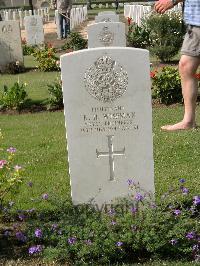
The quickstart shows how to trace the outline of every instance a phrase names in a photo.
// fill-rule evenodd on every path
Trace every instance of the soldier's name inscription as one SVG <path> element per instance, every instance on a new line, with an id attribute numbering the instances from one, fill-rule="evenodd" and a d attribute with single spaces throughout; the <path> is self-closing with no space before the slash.
<path id="1" fill-rule="evenodd" d="M 80 128 L 81 132 L 81 133 L 85 133 L 104 132 L 115 131 L 115 132 L 119 130 L 121 131 L 130 130 L 138 130 L 139 126 L 136 122 L 136 113 L 133 111 L 126 111 L 124 107 L 125 106 L 116 106 L 114 107 L 92 107 L 90 113 L 82 115 L 82 123 Z"/>

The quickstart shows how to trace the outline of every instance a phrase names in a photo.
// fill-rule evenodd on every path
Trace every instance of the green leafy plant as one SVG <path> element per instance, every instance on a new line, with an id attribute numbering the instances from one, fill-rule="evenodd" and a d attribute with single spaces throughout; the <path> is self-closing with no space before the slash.
<path id="1" fill-rule="evenodd" d="M 167 105 L 175 103 L 181 103 L 183 99 L 182 97 L 181 86 L 181 81 L 178 70 L 177 68 L 166 66 L 168 67 L 164 67 L 158 72 L 154 72 L 154 74 L 152 74 L 152 84 L 155 98 L 159 99 L 160 103 L 166 104 Z"/>
<path id="2" fill-rule="evenodd" d="M 19 192 L 19 188 L 22 183 L 24 177 L 23 176 L 23 170 L 21 166 L 17 165 L 14 164 L 14 156 L 15 158 L 16 149 L 12 147 L 11 147 L 6 150 L 6 158 L 4 159 L 0 158 L 0 211 L 1 213 L 3 207 L 10 198 L 12 197 L 13 193 Z M 0 139 L 2 142 L 3 137 L 0 130 Z M 3 149 L 0 150 L 3 151 Z"/>
<path id="3" fill-rule="evenodd" d="M 75 50 L 74 51 L 83 49 L 87 48 L 87 40 L 86 40 L 82 37 L 80 33 L 76 32 L 71 32 L 68 39 L 67 43 L 63 46 L 63 49 L 71 50 Z"/>
<path id="4" fill-rule="evenodd" d="M 144 26 L 138 26 L 137 24 L 133 23 L 131 24 L 130 24 L 128 32 L 127 37 L 128 46 L 131 46 L 137 48 L 147 48 L 149 45 L 150 47 L 149 32 Z"/>
<path id="5" fill-rule="evenodd" d="M 182 15 L 177 12 L 172 12 L 161 15 L 153 12 L 142 20 L 141 27 L 133 23 L 129 26 L 129 30 L 127 35 L 127 39 L 129 46 L 141 48 L 145 48 L 149 49 L 150 53 L 154 55 L 164 62 L 169 61 L 177 54 L 182 44 L 183 39 L 185 32 L 185 27 L 182 21 Z"/>
<path id="6" fill-rule="evenodd" d="M 43 194 L 36 202 L 41 201 L 47 201 L 56 207 L 53 211 L 41 213 L 35 209 L 29 210 L 20 210 L 20 215 L 26 223 L 22 226 L 19 224 L 14 228 L 12 233 L 17 232 L 16 237 L 19 242 L 25 242 L 29 255 L 40 255 L 49 260 L 65 261 L 70 264 L 81 265 L 91 263 L 95 265 L 104 265 L 118 263 L 145 261 L 152 258 L 177 260 L 181 258 L 186 261 L 199 260 L 200 252 L 200 226 L 199 222 L 200 216 L 200 195 L 191 195 L 185 179 L 182 178 L 175 181 L 168 191 L 163 195 L 159 201 L 155 201 L 151 194 L 141 189 L 138 183 L 133 179 L 126 180 L 130 191 L 130 197 L 126 199 L 122 199 L 115 203 L 96 207 L 88 205 L 73 206 L 70 201 L 62 201 L 54 195 Z"/>
<path id="7" fill-rule="evenodd" d="M 22 109 L 26 102 L 27 98 L 27 93 L 25 89 L 26 85 L 26 83 L 24 83 L 20 84 L 19 82 L 15 82 L 13 86 L 9 87 L 5 85 L 4 84 L 3 90 L 0 95 L 0 108 L 3 109 L 18 110 Z"/>
<path id="8" fill-rule="evenodd" d="M 27 45 L 27 42 L 25 37 L 24 39 L 23 37 L 22 42 L 23 55 L 32 55 L 34 53 L 35 49 L 37 46 L 38 45 Z"/>
<path id="9" fill-rule="evenodd" d="M 52 84 L 48 84 L 48 89 L 50 96 L 49 100 L 48 101 L 49 105 L 49 109 L 62 109 L 63 107 L 63 98 L 62 87 L 62 83 L 60 79 L 61 78 L 57 78 L 57 80 Z"/>
<path id="10" fill-rule="evenodd" d="M 24 57 L 26 55 L 32 55 L 35 51 L 35 50 L 37 47 L 37 45 L 33 46 L 25 44 L 23 46 L 22 44 L 23 51 L 23 53 Z"/>
<path id="11" fill-rule="evenodd" d="M 33 54 L 33 55 L 38 63 L 38 69 L 42 71 L 57 71 L 61 68 L 59 68 L 59 63 L 57 55 L 56 57 L 56 52 L 55 48 L 54 48 L 50 45 L 45 45 L 44 47 L 40 47 L 36 48 Z"/>
<path id="12" fill-rule="evenodd" d="M 126 199 L 122 199 L 112 204 L 98 206 L 85 205 L 73 206 L 71 202 L 67 200 L 63 201 L 55 195 L 46 193 L 39 197 L 34 199 L 37 205 L 39 201 L 47 201 L 52 207 L 55 206 L 52 211 L 46 211 L 42 212 L 36 209 L 26 210 L 20 210 L 16 213 L 21 222 L 16 224 L 9 231 L 5 231 L 4 234 L 11 242 L 15 236 L 17 242 L 21 242 L 21 247 L 31 256 L 40 255 L 49 260 L 54 260 L 71 264 L 80 265 L 92 263 L 95 265 L 104 265 L 118 263 L 126 263 L 142 262 L 156 257 L 158 259 L 169 259 L 189 261 L 199 261 L 200 251 L 200 195 L 192 195 L 185 179 L 174 180 L 169 190 L 162 196 L 160 200 L 155 201 L 151 194 L 143 190 L 134 179 L 127 179 L 127 186 L 129 186 L 130 196 Z M 1 169 L 6 170 L 7 161 L 1 160 Z M 15 152 L 14 148 L 10 148 L 7 150 L 10 154 Z M 6 214 L 8 218 L 8 210 Z"/>
<path id="13" fill-rule="evenodd" d="M 148 17 L 144 20 L 144 27 L 149 34 L 149 38 L 150 44 L 148 48 L 153 55 L 157 56 L 160 60 L 164 62 L 169 61 L 176 55 L 181 47 L 183 39 L 185 32 L 185 28 L 182 21 L 182 15 L 177 12 L 171 12 L 160 15 L 156 13 L 153 13 Z"/>

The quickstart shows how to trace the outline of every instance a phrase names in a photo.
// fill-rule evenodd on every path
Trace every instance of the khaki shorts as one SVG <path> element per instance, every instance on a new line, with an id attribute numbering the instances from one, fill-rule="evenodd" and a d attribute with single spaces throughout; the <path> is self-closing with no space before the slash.
<path id="1" fill-rule="evenodd" d="M 181 50 L 181 54 L 195 57 L 200 57 L 200 27 L 198 26 L 188 26 L 187 32 L 185 36 Z"/>

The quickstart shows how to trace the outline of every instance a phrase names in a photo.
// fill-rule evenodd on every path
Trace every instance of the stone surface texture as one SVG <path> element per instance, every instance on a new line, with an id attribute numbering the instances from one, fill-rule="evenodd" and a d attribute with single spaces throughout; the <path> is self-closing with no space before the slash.
<path id="1" fill-rule="evenodd" d="M 23 57 L 21 41 L 21 36 L 19 22 L 15 21 L 1 21 L 0 24 L 0 71 L 4 71 L 5 66 L 8 64 L 12 62 L 18 62 L 23 63 Z"/>
<path id="2" fill-rule="evenodd" d="M 125 26 L 125 24 L 120 22 L 104 22 L 100 23 L 96 23 L 89 26 L 88 27 L 88 48 L 103 47 L 114 46 L 125 47 L 126 45 Z"/>
<path id="3" fill-rule="evenodd" d="M 63 86 L 65 121 L 66 125 L 68 149 L 68 156 L 70 171 L 72 198 L 74 204 L 86 203 L 92 203 L 101 206 L 105 203 L 110 204 L 117 198 L 129 196 L 130 192 L 127 182 L 128 179 L 134 179 L 135 182 L 139 182 L 141 187 L 147 191 L 154 192 L 153 154 L 152 129 L 152 118 L 151 95 L 149 54 L 147 50 L 128 48 L 123 48 L 113 47 L 111 48 L 93 48 L 72 53 L 61 56 L 61 70 Z"/>

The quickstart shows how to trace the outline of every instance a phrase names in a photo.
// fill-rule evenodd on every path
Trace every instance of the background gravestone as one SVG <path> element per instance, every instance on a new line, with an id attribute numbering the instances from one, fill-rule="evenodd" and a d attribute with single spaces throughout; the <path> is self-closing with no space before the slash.
<path id="1" fill-rule="evenodd" d="M 116 15 L 116 12 L 112 11 L 101 11 L 103 12 L 99 12 L 98 15 L 99 16 L 107 14 L 106 15 L 108 14 L 115 15 Z"/>
<path id="2" fill-rule="evenodd" d="M 131 178 L 139 182 L 142 188 L 154 192 L 153 163 L 152 124 L 151 99 L 149 59 L 149 54 L 147 50 L 128 48 L 94 48 L 76 52 L 61 56 L 61 71 L 62 77 L 65 114 L 65 120 L 67 132 L 68 154 L 71 182 L 73 204 L 87 203 L 91 202 L 100 205 L 105 203 L 109 203 L 116 198 L 127 196 L 129 192 L 127 180 Z"/>
<path id="3" fill-rule="evenodd" d="M 15 21 L 0 21 L 0 71 L 4 71 L 6 66 L 10 63 L 14 63 L 18 61 L 21 64 L 23 64 L 23 57 L 21 41 L 21 34 L 20 29 L 19 22 Z"/>
<path id="4" fill-rule="evenodd" d="M 120 22 L 104 22 L 100 23 L 96 23 L 91 25 L 87 27 L 88 37 L 88 48 L 102 47 L 109 46 L 114 46 L 125 47 L 126 45 L 125 26 L 125 24 Z"/>
<path id="5" fill-rule="evenodd" d="M 95 23 L 104 22 L 119 22 L 119 15 L 113 14 L 105 14 L 101 15 L 95 16 Z"/>
<path id="6" fill-rule="evenodd" d="M 26 40 L 28 45 L 36 45 L 43 44 L 44 42 L 44 34 L 42 17 L 37 15 L 32 16 L 32 15 L 30 16 L 26 16 L 24 19 L 26 36 Z"/>

